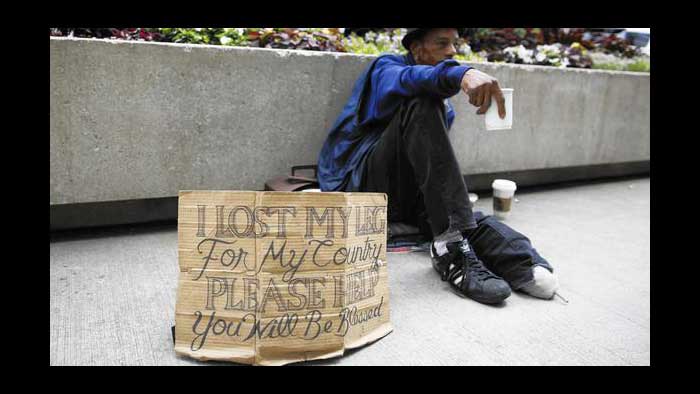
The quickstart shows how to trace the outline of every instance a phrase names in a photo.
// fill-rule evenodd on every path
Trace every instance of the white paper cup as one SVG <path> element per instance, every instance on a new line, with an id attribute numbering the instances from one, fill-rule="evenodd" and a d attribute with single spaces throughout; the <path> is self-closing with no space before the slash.
<path id="1" fill-rule="evenodd" d="M 491 104 L 485 115 L 485 124 L 487 130 L 506 130 L 512 128 L 513 118 L 513 88 L 501 88 L 505 100 L 506 116 L 503 120 L 498 114 L 498 106 L 495 99 L 492 97 Z"/>
<path id="2" fill-rule="evenodd" d="M 512 209 L 512 205 L 514 198 L 514 193 L 517 187 L 515 182 L 503 179 L 497 179 L 492 182 L 493 194 L 493 212 L 496 217 L 501 220 L 505 219 L 509 216 Z"/>

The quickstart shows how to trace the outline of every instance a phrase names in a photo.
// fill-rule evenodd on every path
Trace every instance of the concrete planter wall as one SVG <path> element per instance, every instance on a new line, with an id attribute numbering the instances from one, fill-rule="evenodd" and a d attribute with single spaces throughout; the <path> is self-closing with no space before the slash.
<path id="1" fill-rule="evenodd" d="M 50 201 L 52 205 L 173 197 L 182 189 L 208 189 L 261 190 L 265 180 L 288 171 L 291 165 L 315 163 L 326 134 L 349 95 L 356 77 L 374 57 L 348 54 L 83 39 L 50 38 Z M 648 74 L 511 65 L 474 64 L 478 68 L 498 78 L 502 87 L 514 87 L 514 128 L 510 131 L 485 131 L 482 120 L 461 93 L 451 99 L 458 115 L 450 133 L 463 173 L 472 175 L 555 168 L 650 161 L 650 78 Z"/>

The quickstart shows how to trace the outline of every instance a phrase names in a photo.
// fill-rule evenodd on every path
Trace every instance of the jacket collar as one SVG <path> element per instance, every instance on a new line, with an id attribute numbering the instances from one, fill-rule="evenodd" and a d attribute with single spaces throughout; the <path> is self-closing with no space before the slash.
<path id="1" fill-rule="evenodd" d="M 413 56 L 409 51 L 405 56 L 405 57 L 407 64 L 411 65 L 415 65 L 417 64 Z"/>

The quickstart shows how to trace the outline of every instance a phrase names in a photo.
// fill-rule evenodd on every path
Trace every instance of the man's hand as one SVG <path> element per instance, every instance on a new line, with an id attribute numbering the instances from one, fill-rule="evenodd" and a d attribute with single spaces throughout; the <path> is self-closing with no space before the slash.
<path id="1" fill-rule="evenodd" d="M 500 118 L 506 118 L 505 100 L 497 80 L 487 74 L 472 68 L 465 73 L 461 83 L 462 90 L 468 95 L 470 104 L 479 107 L 476 113 L 479 115 L 485 114 L 490 107 L 492 98 L 496 101 Z"/>

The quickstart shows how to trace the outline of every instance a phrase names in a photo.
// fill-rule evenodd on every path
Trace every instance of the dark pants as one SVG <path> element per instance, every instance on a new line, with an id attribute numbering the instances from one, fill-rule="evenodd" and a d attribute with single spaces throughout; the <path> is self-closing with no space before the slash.
<path id="1" fill-rule="evenodd" d="M 491 271 L 505 279 L 515 290 L 532 278 L 532 266 L 541 265 L 553 272 L 552 267 L 532 247 L 528 238 L 492 217 L 473 212 L 470 206 L 467 189 L 447 133 L 447 122 L 441 100 L 427 97 L 415 97 L 404 102 L 382 134 L 381 138 L 366 158 L 360 191 L 367 192 L 382 192 L 388 194 L 388 221 L 408 223 L 414 225 L 431 238 L 450 232 L 469 233 L 469 241 L 477 255 Z"/>
<path id="2" fill-rule="evenodd" d="M 453 231 L 462 232 L 476 227 L 476 222 L 469 204 L 468 193 L 447 133 L 447 122 L 441 100 L 427 97 L 417 97 L 405 101 L 383 133 L 380 139 L 365 160 L 364 170 L 360 190 L 368 192 L 382 192 L 388 194 L 388 221 L 413 224 L 434 237 L 444 233 Z"/>
<path id="3" fill-rule="evenodd" d="M 532 270 L 534 266 L 539 265 L 553 272 L 552 266 L 535 249 L 528 238 L 494 217 L 484 215 L 476 210 L 477 229 L 469 234 L 469 242 L 477 256 L 482 260 L 487 268 L 507 281 L 512 289 L 516 290 L 533 279 Z"/>

